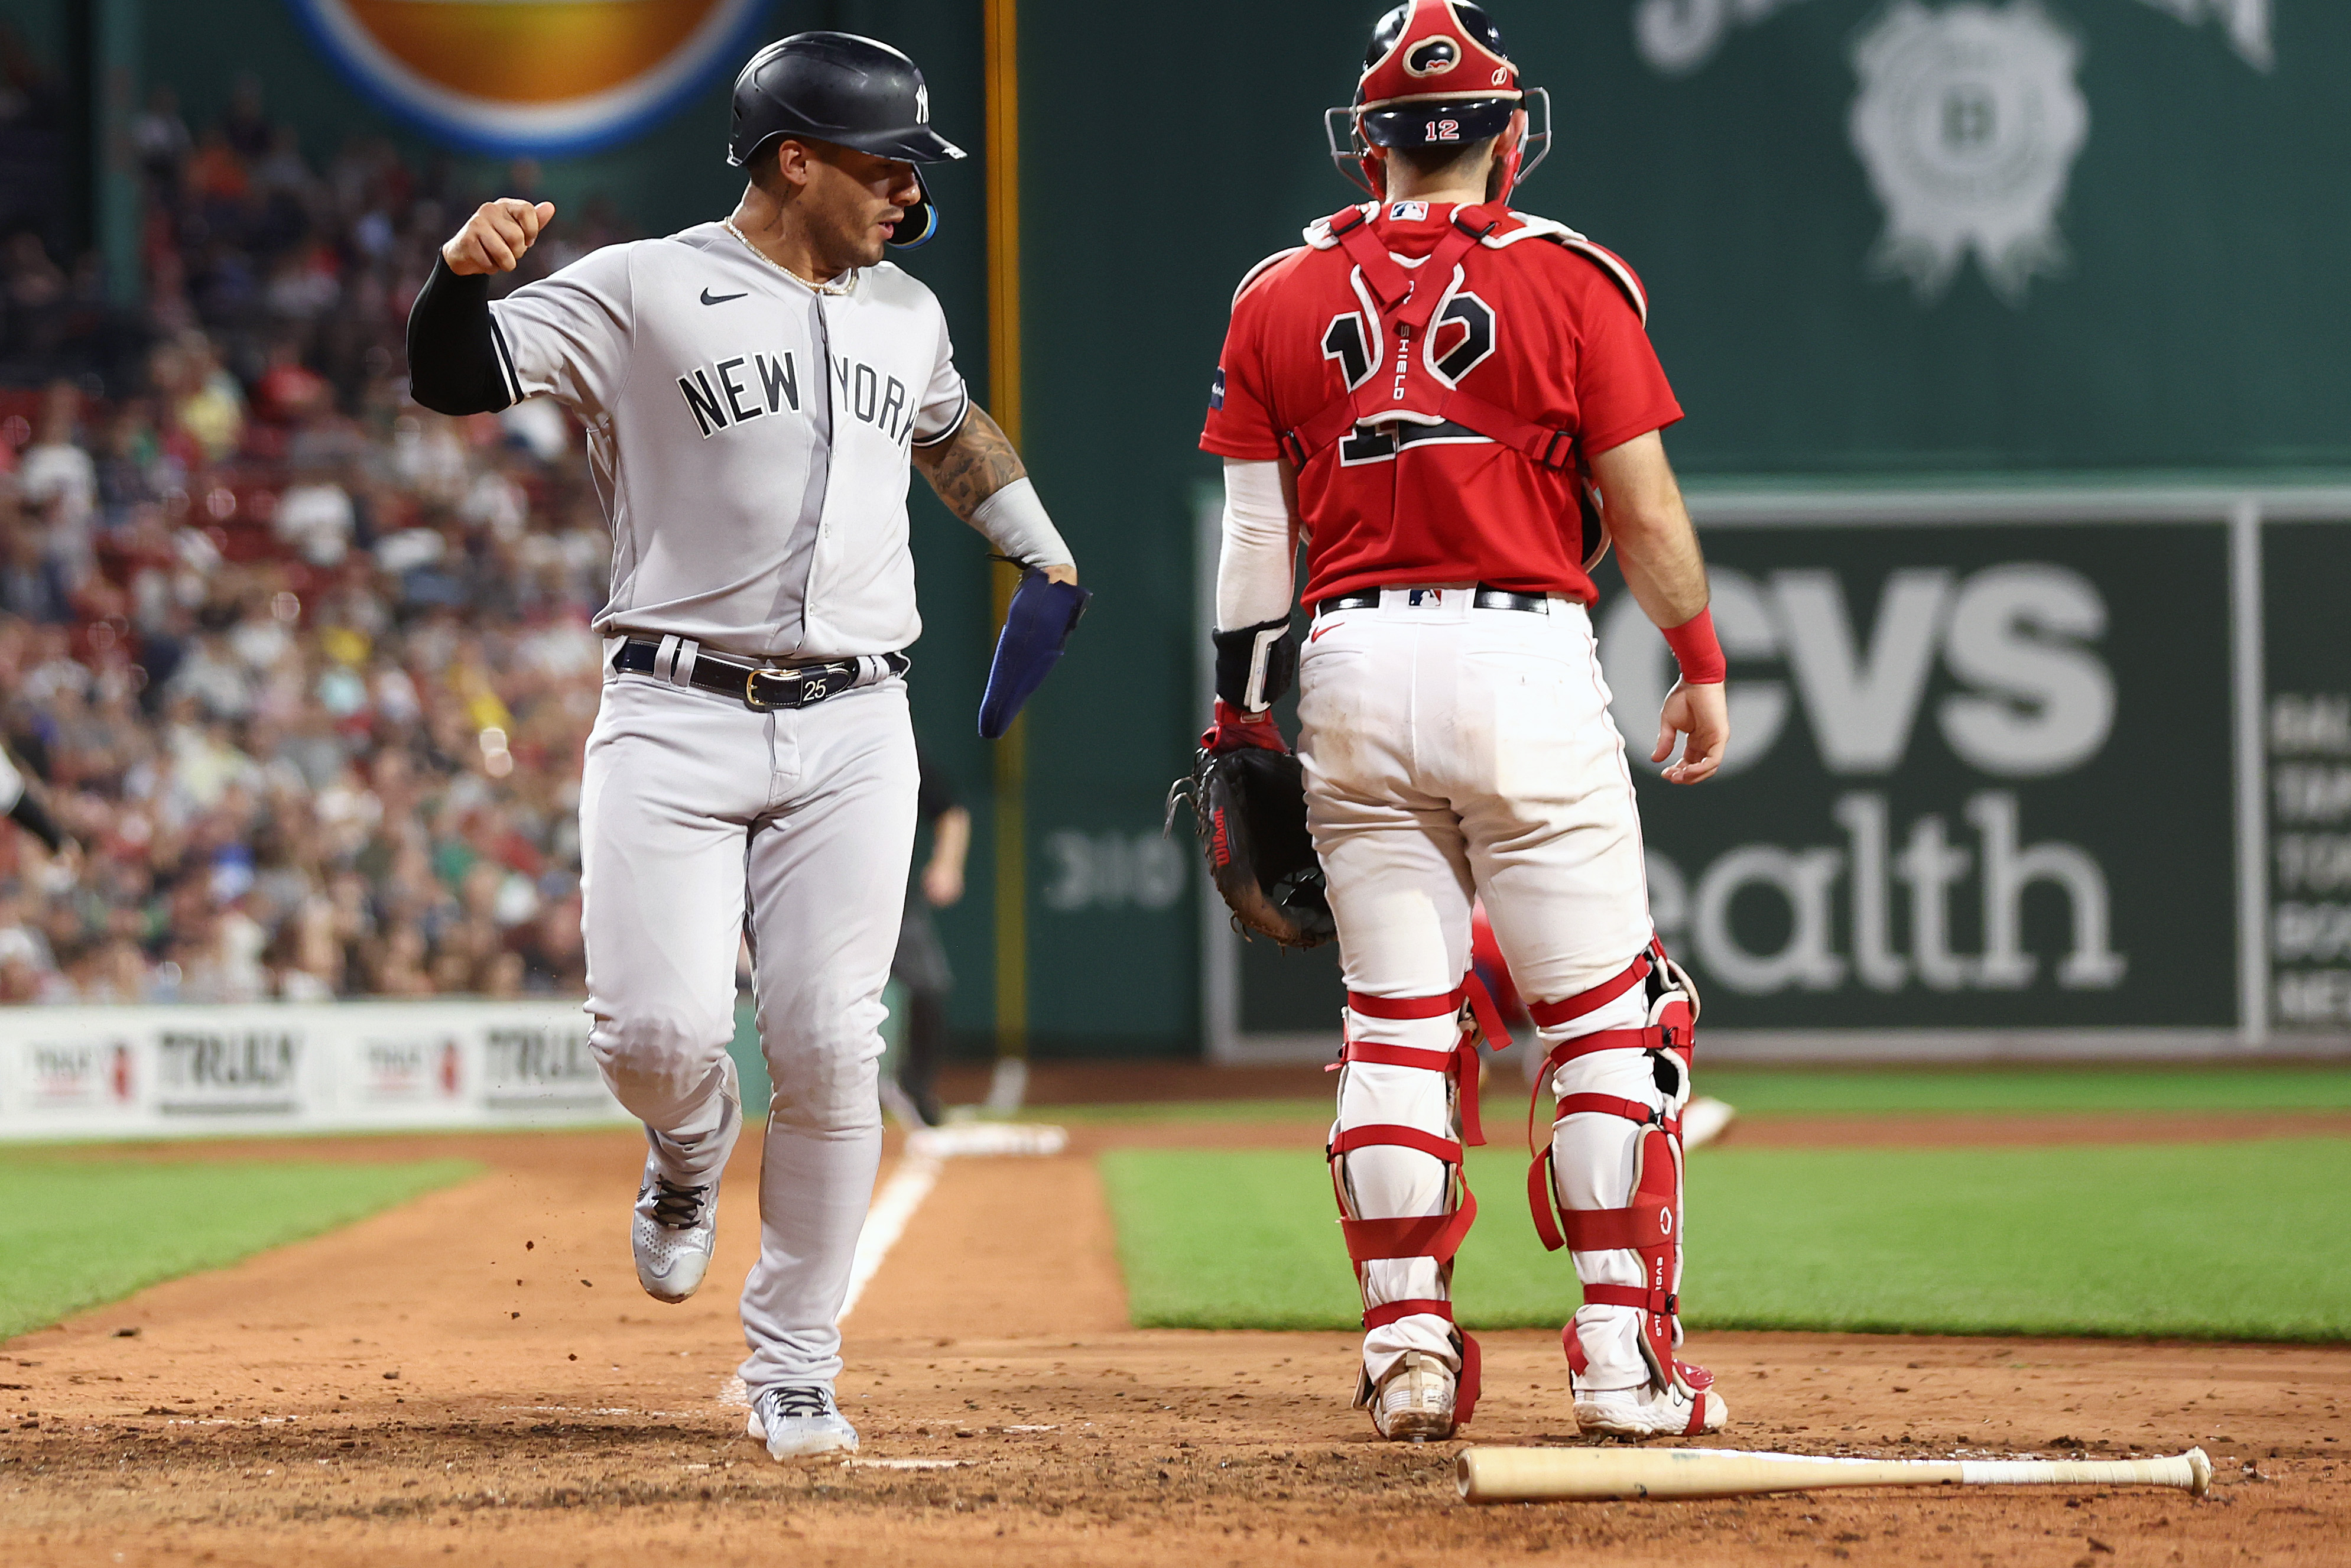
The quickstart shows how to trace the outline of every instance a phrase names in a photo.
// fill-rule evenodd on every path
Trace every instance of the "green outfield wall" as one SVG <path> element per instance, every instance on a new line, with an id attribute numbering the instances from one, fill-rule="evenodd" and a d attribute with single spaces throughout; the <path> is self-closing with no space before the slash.
<path id="1" fill-rule="evenodd" d="M 2351 239 L 2351 119 L 2340 111 L 2351 9 L 2314 0 L 1598 0 L 1572 5 L 1496 3 L 1526 78 L 1553 92 L 1556 147 L 1520 200 L 1623 252 L 1650 286 L 1654 337 L 1689 416 L 1668 435 L 1723 570 L 1750 765 L 1719 786 L 1667 800 L 1646 784 L 1661 909 L 1709 985 L 1709 1021 L 1768 1035 L 1904 1030 L 1983 1041 L 2097 1027 L 2217 1043 L 2351 1021 L 2351 801 L 2335 812 L 2351 549 L 2326 488 L 2351 468 L 2351 303 L 2337 260 Z M 1030 1031 L 1039 1052 L 1186 1053 L 1211 1036 L 1328 1030 L 1328 967 L 1217 956 L 1190 864 L 1158 838 L 1161 797 L 1197 727 L 1199 495 L 1217 471 L 1193 446 L 1234 280 L 1351 194 L 1322 153 L 1320 110 L 1344 99 L 1376 3 L 1131 8 L 1019 0 L 1026 447 L 1099 599 L 1027 729 Z M 285 5 L 147 7 L 144 67 L 204 114 L 249 67 L 319 156 L 352 131 L 427 139 L 340 86 Z M 970 728 L 987 639 L 985 577 L 970 541 L 925 499 L 915 521 L 928 623 L 915 674 L 917 718 L 987 827 L 989 760 Z M 549 193 L 605 195 L 650 229 L 699 219 L 727 202 L 722 87 L 710 88 L 624 145 L 541 163 Z M 925 63 L 941 129 L 980 151 L 980 4 L 779 3 L 760 27 L 849 26 L 898 41 Z M 939 174 L 943 236 L 909 264 L 946 298 L 972 381 L 986 382 L 979 157 Z M 953 1017 L 974 1036 L 995 1016 L 985 848 L 972 899 L 945 923 L 961 978 Z M 1604 604 L 1622 669 L 1655 671 L 1656 651 Z M 2103 946 L 2083 923 L 2088 864 L 2104 888 Z M 486 184 L 500 163 L 458 153 Z"/>

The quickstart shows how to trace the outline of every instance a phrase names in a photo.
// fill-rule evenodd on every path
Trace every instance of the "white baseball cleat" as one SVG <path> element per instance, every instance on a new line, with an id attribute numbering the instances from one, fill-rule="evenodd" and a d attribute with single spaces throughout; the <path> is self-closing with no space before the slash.
<path id="1" fill-rule="evenodd" d="M 771 1385 L 756 1396 L 747 1427 L 751 1437 L 763 1439 L 772 1458 L 781 1460 L 840 1452 L 855 1452 L 860 1439 L 855 1428 L 841 1415 L 831 1391 L 820 1385 Z"/>
<path id="2" fill-rule="evenodd" d="M 1457 1375 L 1439 1359 L 1422 1352 L 1406 1352 L 1373 1391 L 1368 1405 L 1378 1435 L 1391 1440 L 1417 1442 L 1447 1440 L 1452 1437 L 1456 1427 Z"/>
<path id="3" fill-rule="evenodd" d="M 1679 1376 L 1672 1388 L 1660 1392 L 1652 1385 L 1613 1390 L 1575 1389 L 1573 1412 L 1583 1434 L 1636 1437 L 1693 1435 L 1719 1430 L 1727 1424 L 1727 1407 L 1721 1396 L 1712 1390 L 1713 1375 L 1701 1367 L 1676 1362 Z"/>
<path id="4" fill-rule="evenodd" d="M 650 1151 L 634 1209 L 632 1239 L 638 1277 L 647 1293 L 664 1302 L 680 1303 L 693 1295 L 704 1280 L 715 1248 L 716 1217 L 719 1183 L 716 1176 L 705 1186 L 679 1186 L 661 1175 Z"/>

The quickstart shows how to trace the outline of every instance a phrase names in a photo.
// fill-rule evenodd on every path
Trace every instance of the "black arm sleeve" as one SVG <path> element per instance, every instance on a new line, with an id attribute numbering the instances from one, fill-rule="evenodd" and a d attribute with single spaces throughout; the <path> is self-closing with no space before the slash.
<path id="1" fill-rule="evenodd" d="M 502 411 L 515 401 L 501 365 L 496 329 L 488 305 L 488 275 L 458 276 L 450 271 L 444 259 L 436 256 L 432 274 L 415 298 L 406 328 L 412 396 L 422 405 L 447 415 Z"/>
<path id="2" fill-rule="evenodd" d="M 65 841 L 65 833 L 39 800 L 27 789 L 8 814 L 21 828 L 41 841 L 51 853 L 57 852 Z"/>

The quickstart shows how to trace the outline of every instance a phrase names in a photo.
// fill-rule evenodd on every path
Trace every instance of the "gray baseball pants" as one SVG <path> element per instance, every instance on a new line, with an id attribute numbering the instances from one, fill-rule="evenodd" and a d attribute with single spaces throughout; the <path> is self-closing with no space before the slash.
<path id="1" fill-rule="evenodd" d="M 738 934 L 750 936 L 761 1045 L 773 1083 L 760 1173 L 761 1249 L 740 1303 L 749 1355 L 740 1372 L 752 1395 L 774 1384 L 832 1384 L 841 1366 L 837 1322 L 883 1147 L 877 1087 L 883 991 L 898 935 L 915 827 L 917 768 L 904 682 L 893 676 L 799 710 L 754 711 L 737 701 L 641 674 L 608 674 L 585 758 L 580 812 L 590 1045 L 617 1099 L 649 1127 L 664 1176 L 681 1184 L 706 1183 L 723 1166 L 741 1123 L 723 1064 L 733 1033 Z"/>

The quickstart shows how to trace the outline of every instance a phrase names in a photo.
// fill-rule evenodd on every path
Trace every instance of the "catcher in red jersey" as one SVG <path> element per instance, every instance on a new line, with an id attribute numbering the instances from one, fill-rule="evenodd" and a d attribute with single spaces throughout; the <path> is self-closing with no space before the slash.
<path id="1" fill-rule="evenodd" d="M 1376 25 L 1353 106 L 1333 111 L 1332 152 L 1374 195 L 1310 226 L 1304 243 L 1253 268 L 1238 291 L 1201 445 L 1226 459 L 1227 505 L 1217 589 L 1217 694 L 1208 750 L 1285 746 L 1269 709 L 1297 680 L 1306 811 L 1341 945 L 1348 1009 L 1329 1163 L 1364 1308 L 1359 1403 L 1387 1438 L 1440 1440 L 1470 1417 L 1478 1390 L 1478 1347 L 1452 1316 L 1450 1266 L 1476 1210 L 1463 1177 L 1463 1145 L 1479 1143 L 1477 1041 L 1508 1042 L 1471 971 L 1471 905 L 1479 894 L 1548 1056 L 1541 1071 L 1559 1112 L 1529 1175 L 1534 1218 L 1548 1245 L 1570 1249 L 1583 1299 L 1562 1334 L 1582 1429 L 1635 1437 L 1715 1430 L 1727 1416 L 1708 1373 L 1677 1359 L 1682 1228 L 1680 1116 L 1689 1099 L 1696 990 L 1657 944 L 1649 916 L 1636 802 L 1594 651 L 1590 570 L 1612 540 L 1628 585 L 1680 659 L 1653 755 L 1669 781 L 1696 784 L 1717 770 L 1728 740 L 1721 654 L 1710 625 L 1705 568 L 1658 434 L 1682 414 L 1646 334 L 1646 297 L 1626 263 L 1561 224 L 1510 209 L 1510 190 L 1548 148 L 1548 98 L 1522 87 L 1493 22 L 1470 0 L 1408 0 Z M 1307 545 L 1311 629 L 1300 648 L 1290 628 L 1294 549 Z"/>

